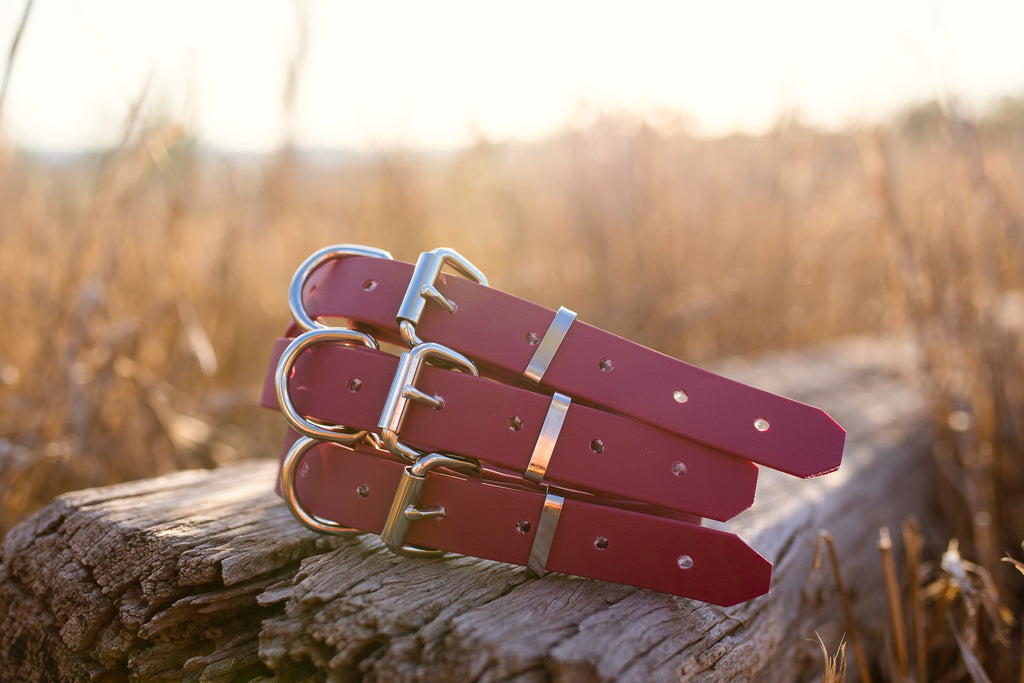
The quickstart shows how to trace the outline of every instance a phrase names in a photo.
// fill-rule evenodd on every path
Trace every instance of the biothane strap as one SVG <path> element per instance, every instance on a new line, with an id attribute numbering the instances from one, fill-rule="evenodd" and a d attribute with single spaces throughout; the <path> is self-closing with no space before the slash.
<path id="1" fill-rule="evenodd" d="M 617 412 L 711 447 L 799 477 L 817 476 L 839 468 L 846 432 L 822 410 L 713 374 L 577 320 L 565 309 L 557 312 L 468 279 L 439 273 L 431 286 L 454 305 L 451 312 L 430 303 L 423 306 L 414 331 L 420 338 L 452 348 L 474 360 L 496 377 L 525 379 L 546 392 L 559 392 L 579 402 Z M 345 318 L 379 338 L 399 338 L 402 325 L 395 319 L 414 274 L 414 265 L 385 258 L 354 256 L 324 263 L 309 275 L 303 295 L 305 308 L 313 318 Z"/>
<path id="2" fill-rule="evenodd" d="M 272 384 L 268 379 L 264 403 L 279 401 L 290 423 L 304 435 L 289 446 L 282 462 L 280 489 L 295 516 L 309 527 L 331 533 L 342 523 L 379 534 L 396 553 L 418 554 L 431 547 L 529 566 L 537 572 L 558 571 L 634 585 L 729 605 L 767 592 L 771 565 L 734 535 L 699 526 L 699 516 L 726 519 L 751 503 L 757 462 L 798 476 L 813 476 L 838 468 L 845 432 L 820 410 L 719 377 L 577 321 L 567 308 L 556 313 L 488 287 L 482 274 L 451 250 L 423 253 L 415 266 L 397 262 L 380 250 L 341 244 L 313 255 L 297 272 L 289 297 L 299 328 L 310 331 L 277 344 Z M 412 347 L 398 358 L 375 351 L 379 340 L 404 341 Z M 364 429 L 380 433 L 376 448 L 360 442 Z M 346 327 L 323 330 L 325 318 L 344 318 Z M 426 365 L 427 357 L 450 368 L 469 370 L 469 375 Z M 440 273 L 446 264 L 478 282 Z M 452 474 L 470 466 L 476 475 Z M 357 445 L 323 444 L 317 439 Z"/>
<path id="3" fill-rule="evenodd" d="M 558 395 L 553 397 L 467 374 L 424 365 L 415 384 L 418 389 L 443 401 L 442 409 L 416 403 L 408 412 L 399 432 L 402 442 L 421 452 L 441 451 L 478 459 L 481 464 L 561 488 L 610 495 L 724 521 L 752 505 L 758 468 L 748 461 L 683 438 L 634 419 L 581 405 Z M 298 413 L 309 420 L 376 432 L 400 362 L 395 356 L 360 346 L 321 343 L 309 346 L 297 356 L 288 375 L 288 395 Z M 278 407 L 274 370 L 291 339 L 277 340 L 263 393 L 262 405 L 272 408 Z M 549 428 L 554 419 L 559 420 L 556 429 Z"/>
<path id="4" fill-rule="evenodd" d="M 421 486 L 415 497 L 398 501 L 420 514 L 403 535 L 409 547 L 440 548 L 462 554 L 524 566 L 536 565 L 538 545 L 545 556 L 540 567 L 547 570 L 637 586 L 721 605 L 732 605 L 768 592 L 772 565 L 735 535 L 681 521 L 612 507 L 540 490 L 492 485 L 480 479 L 433 469 L 418 480 L 408 472 L 412 468 L 362 444 L 352 448 L 321 442 L 304 453 L 293 484 L 309 515 L 341 521 L 360 530 L 382 534 L 395 506 L 396 493 L 412 479 Z M 538 535 L 548 535 L 538 543 Z"/>

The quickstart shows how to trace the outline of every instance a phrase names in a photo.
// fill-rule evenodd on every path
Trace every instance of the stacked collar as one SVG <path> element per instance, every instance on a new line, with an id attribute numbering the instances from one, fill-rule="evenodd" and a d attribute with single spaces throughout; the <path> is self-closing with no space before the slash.
<path id="1" fill-rule="evenodd" d="M 579 321 L 568 308 L 553 311 L 490 287 L 480 271 L 450 248 L 423 253 L 415 265 L 396 261 L 384 250 L 342 244 L 315 252 L 296 272 L 288 298 L 295 322 L 274 347 L 262 403 L 282 410 L 291 428 L 282 461 L 280 489 L 293 513 L 306 526 L 329 534 L 355 529 L 380 534 L 390 549 L 411 556 L 448 551 L 527 566 L 539 574 L 554 571 L 639 586 L 725 606 L 767 593 L 772 566 L 736 535 L 700 526 L 701 517 L 726 521 L 752 505 L 759 464 L 799 477 L 817 476 L 839 468 L 846 433 L 823 411 L 710 373 Z M 461 276 L 441 272 L 447 266 Z"/>

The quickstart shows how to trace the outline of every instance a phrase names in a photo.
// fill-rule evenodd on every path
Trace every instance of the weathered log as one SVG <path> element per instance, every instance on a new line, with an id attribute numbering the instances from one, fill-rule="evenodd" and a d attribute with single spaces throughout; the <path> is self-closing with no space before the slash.
<path id="1" fill-rule="evenodd" d="M 275 463 L 251 462 L 212 471 L 182 472 L 154 479 L 63 495 L 6 536 L 0 568 L 0 680 L 243 680 L 269 678 L 280 681 L 316 679 L 447 680 L 803 680 L 819 674 L 823 663 L 815 632 L 835 649 L 846 628 L 830 571 L 812 571 L 812 557 L 820 529 L 833 533 L 857 621 L 869 653 L 881 643 L 886 594 L 875 547 L 879 526 L 898 527 L 908 515 L 930 519 L 927 417 L 906 344 L 893 340 L 859 340 L 717 368 L 729 376 L 823 407 L 850 432 L 841 471 L 806 482 L 762 469 L 755 506 L 726 525 L 775 564 L 771 593 L 728 609 L 635 588 L 555 574 L 538 579 L 523 568 L 459 556 L 422 560 L 396 557 L 371 535 L 321 537 L 298 525 L 272 491 Z"/>

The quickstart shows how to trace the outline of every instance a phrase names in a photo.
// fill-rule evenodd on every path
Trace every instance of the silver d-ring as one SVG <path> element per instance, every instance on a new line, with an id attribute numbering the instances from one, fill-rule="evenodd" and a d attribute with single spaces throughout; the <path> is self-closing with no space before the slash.
<path id="1" fill-rule="evenodd" d="M 296 488 L 296 469 L 309 449 L 322 442 L 306 437 L 301 437 L 291 447 L 282 464 L 280 478 L 282 494 L 287 506 L 295 518 L 309 529 L 322 533 L 335 535 L 349 532 L 358 531 L 307 512 L 298 499 Z"/>
<path id="2" fill-rule="evenodd" d="M 390 260 L 394 257 L 385 250 L 360 245 L 346 244 L 341 244 L 322 248 L 311 255 L 302 263 L 293 276 L 289 290 L 289 306 L 293 317 L 299 326 L 305 331 L 328 327 L 322 323 L 313 319 L 306 311 L 303 300 L 303 292 L 306 281 L 315 270 L 327 262 L 353 256 L 358 256 L 382 258 Z"/>
<path id="3" fill-rule="evenodd" d="M 278 402 L 282 413 L 294 429 L 301 434 L 310 438 L 344 444 L 353 444 L 365 439 L 367 430 L 354 430 L 341 425 L 325 425 L 316 423 L 301 416 L 295 408 L 290 396 L 288 383 L 294 363 L 300 354 L 307 348 L 316 344 L 328 342 L 361 344 L 376 350 L 378 345 L 375 339 L 366 333 L 344 328 L 326 328 L 307 331 L 295 338 L 286 348 L 279 361 L 275 373 L 275 385 Z"/>

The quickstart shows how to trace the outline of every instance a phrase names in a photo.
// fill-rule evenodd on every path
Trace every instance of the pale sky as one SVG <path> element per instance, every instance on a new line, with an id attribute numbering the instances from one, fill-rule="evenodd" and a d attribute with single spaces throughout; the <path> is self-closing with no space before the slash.
<path id="1" fill-rule="evenodd" d="M 145 108 L 150 117 L 179 122 L 206 144 L 233 151 L 258 152 L 277 148 L 285 134 L 282 101 L 287 65 L 299 45 L 300 7 L 307 9 L 308 27 L 295 116 L 295 139 L 298 145 L 365 149 L 388 145 L 449 147 L 466 143 L 478 132 L 495 139 L 534 138 L 557 129 L 585 111 L 623 108 L 632 112 L 677 111 L 692 117 L 701 133 L 765 130 L 782 112 L 796 110 L 810 123 L 836 127 L 878 119 L 910 102 L 954 95 L 975 111 L 1002 95 L 1024 95 L 1024 3 L 1020 0 L 867 0 L 832 2 L 826 0 L 569 2 L 339 1 L 311 0 L 303 5 L 276 0 L 36 0 L 19 50 L 0 123 L 0 134 L 19 145 L 40 150 L 69 151 L 108 145 L 119 139 L 129 108 L 150 83 Z M 6 64 L 7 52 L 24 5 L 23 0 L 1 0 L 0 5 L 0 64 Z"/>

